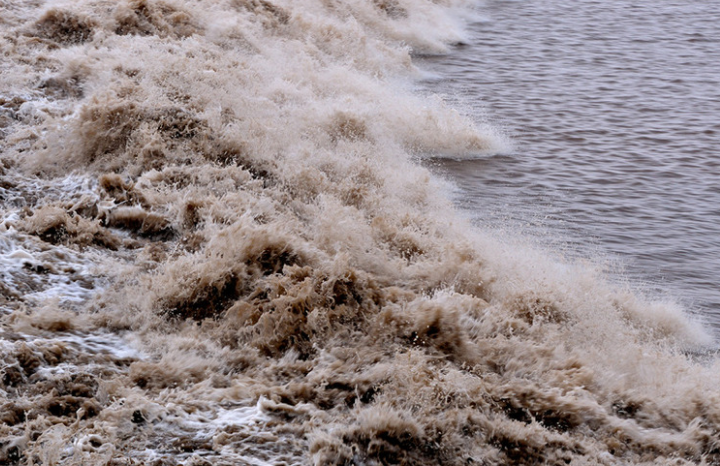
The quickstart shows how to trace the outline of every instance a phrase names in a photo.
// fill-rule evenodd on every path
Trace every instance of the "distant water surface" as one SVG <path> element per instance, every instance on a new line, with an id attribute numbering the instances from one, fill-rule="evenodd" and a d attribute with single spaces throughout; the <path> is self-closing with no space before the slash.
<path id="1" fill-rule="evenodd" d="M 480 6 L 481 19 L 471 26 L 471 39 L 448 56 L 426 58 L 420 65 L 441 77 L 429 86 L 507 132 L 515 143 L 512 153 L 471 161 L 436 161 L 459 186 L 458 201 L 478 223 L 499 232 L 518 231 L 554 248 L 564 248 L 572 254 L 599 256 L 622 263 L 621 274 L 653 293 L 674 296 L 705 317 L 716 329 L 720 327 L 720 1 L 573 1 L 538 0 L 532 1 L 488 1 Z"/>

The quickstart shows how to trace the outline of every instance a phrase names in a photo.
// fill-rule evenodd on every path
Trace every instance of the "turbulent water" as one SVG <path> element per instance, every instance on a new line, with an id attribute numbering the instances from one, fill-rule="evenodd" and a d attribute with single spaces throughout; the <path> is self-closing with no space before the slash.
<path id="1" fill-rule="evenodd" d="M 0 232 L 0 358 L 0 462 L 4 464 L 219 465 L 255 464 L 711 464 L 720 461 L 720 381 L 711 338 L 675 303 L 649 300 L 610 283 L 596 266 L 562 262 L 532 248 L 480 231 L 451 203 L 457 187 L 428 169 L 462 159 L 479 166 L 513 153 L 514 142 L 462 109 L 458 101 L 427 94 L 416 58 L 463 53 L 456 45 L 470 42 L 462 21 L 472 16 L 473 2 L 458 0 L 149 0 L 0 1 Z M 513 66 L 511 46 L 493 52 L 508 55 L 508 70 Z"/>

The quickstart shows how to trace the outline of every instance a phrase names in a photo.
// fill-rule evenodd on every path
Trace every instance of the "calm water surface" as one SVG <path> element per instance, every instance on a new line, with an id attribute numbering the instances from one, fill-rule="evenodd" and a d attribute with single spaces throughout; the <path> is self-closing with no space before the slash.
<path id="1" fill-rule="evenodd" d="M 437 161 L 438 166 L 455 180 L 459 188 L 459 202 L 481 225 L 500 231 L 520 231 L 556 248 L 560 246 L 581 255 L 603 256 L 623 263 L 622 275 L 656 293 L 672 295 L 703 315 L 720 330 L 720 1 L 655 1 L 530 0 L 526 1 L 486 1 L 480 8 L 482 19 L 471 26 L 471 40 L 448 56 L 425 59 L 420 65 L 443 77 L 431 86 L 507 132 L 515 142 L 513 152 L 474 161 Z"/>

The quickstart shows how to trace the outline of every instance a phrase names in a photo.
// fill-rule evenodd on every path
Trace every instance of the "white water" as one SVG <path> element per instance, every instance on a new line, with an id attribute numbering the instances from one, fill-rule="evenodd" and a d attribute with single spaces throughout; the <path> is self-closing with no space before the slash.
<path id="1" fill-rule="evenodd" d="M 127 460 L 165 464 L 495 464 L 560 463 L 590 464 L 695 463 L 718 458 L 714 438 L 720 420 L 715 363 L 708 334 L 675 303 L 651 300 L 609 283 L 600 266 L 569 262 L 475 228 L 452 205 L 447 184 L 423 166 L 502 161 L 513 145 L 505 135 L 461 109 L 468 104 L 416 92 L 426 74 L 413 65 L 418 55 L 449 54 L 454 44 L 474 38 L 461 26 L 470 3 L 415 0 L 379 1 L 145 0 L 0 3 L 2 38 L 2 171 L 3 271 L 1 460 L 8 463 L 117 464 Z"/>

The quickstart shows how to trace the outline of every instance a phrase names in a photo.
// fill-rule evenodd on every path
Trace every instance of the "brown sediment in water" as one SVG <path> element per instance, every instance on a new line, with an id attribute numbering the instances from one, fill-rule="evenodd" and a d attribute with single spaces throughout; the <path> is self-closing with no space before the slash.
<path id="1" fill-rule="evenodd" d="M 83 43 L 92 39 L 95 25 L 94 21 L 81 15 L 76 14 L 70 11 L 51 8 L 46 11 L 34 25 L 34 32 L 38 37 L 48 39 L 56 42 L 62 45 L 71 45 Z"/>
<path id="2" fill-rule="evenodd" d="M 1 333 L 0 461 L 10 464 L 240 464 L 254 459 L 273 464 L 638 464 L 653 462 L 684 464 L 719 460 L 713 435 L 720 421 L 713 375 L 680 353 L 697 342 L 694 327 L 670 306 L 648 303 L 613 289 L 590 271 L 557 265 L 531 251 L 507 252 L 460 221 L 442 195 L 442 185 L 410 159 L 422 153 L 453 154 L 491 147 L 499 141 L 439 101 L 418 98 L 393 81 L 411 75 L 410 52 L 434 52 L 455 40 L 446 8 L 459 3 L 416 0 L 373 2 L 208 1 L 203 2 L 135 0 L 116 3 L 89 0 L 47 8 L 40 2 L 14 7 L 0 2 L 0 11 L 23 19 L 16 25 L 2 24 L 3 48 L 11 59 L 2 69 L 10 90 L 2 99 L 4 231 L 9 245 L 0 243 L 7 284 L 0 283 L 3 309 Z M 73 289 L 81 297 L 67 302 L 58 290 Z M 424 27 L 435 20 L 449 26 L 445 31 Z"/>

